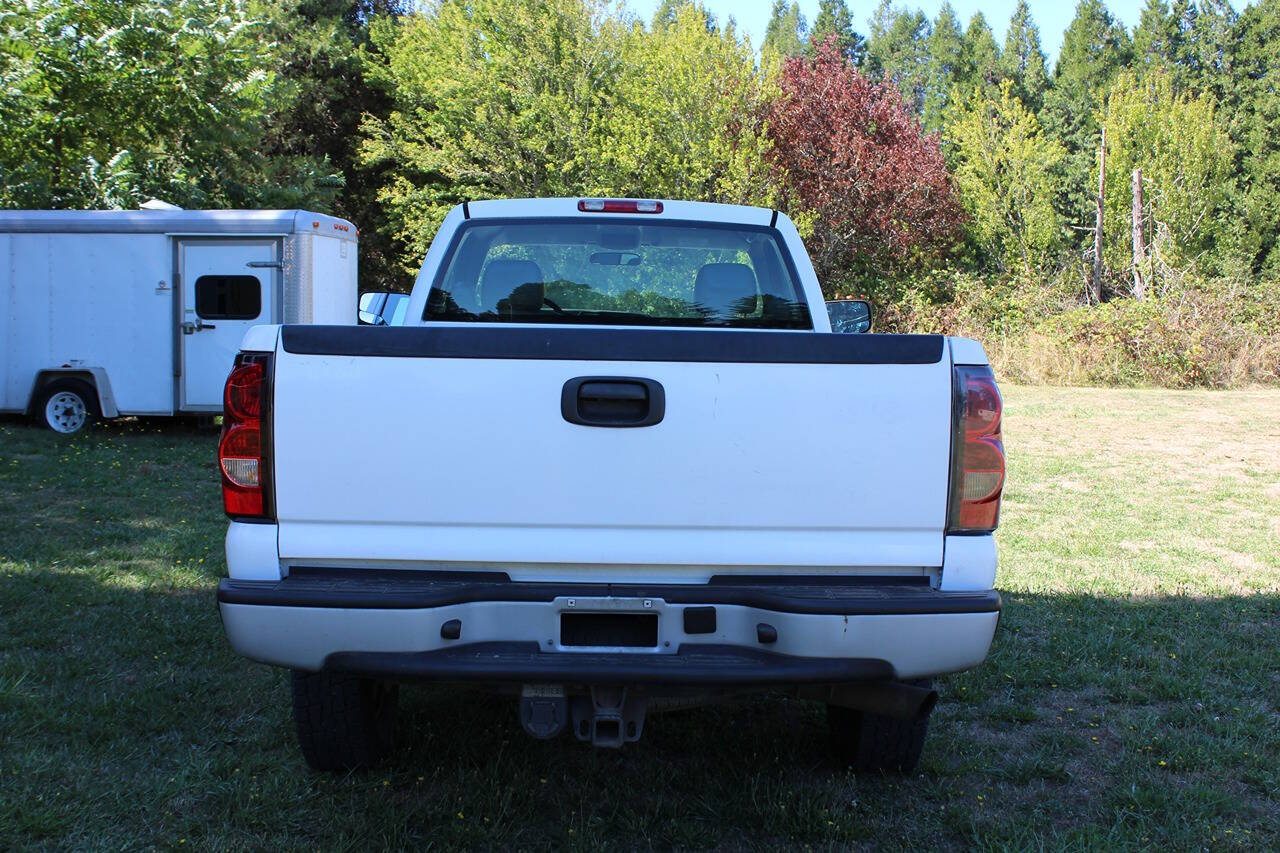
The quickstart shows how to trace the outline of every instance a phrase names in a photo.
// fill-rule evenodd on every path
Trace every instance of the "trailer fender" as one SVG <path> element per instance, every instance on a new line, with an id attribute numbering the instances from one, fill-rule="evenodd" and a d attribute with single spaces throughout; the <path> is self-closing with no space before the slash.
<path id="1" fill-rule="evenodd" d="M 28 399 L 28 414 L 33 414 L 35 403 L 42 388 L 50 382 L 61 378 L 77 378 L 89 383 L 96 392 L 99 411 L 103 418 L 116 418 L 119 414 L 106 370 L 100 367 L 69 366 L 57 368 L 48 368 L 38 372 Z"/>

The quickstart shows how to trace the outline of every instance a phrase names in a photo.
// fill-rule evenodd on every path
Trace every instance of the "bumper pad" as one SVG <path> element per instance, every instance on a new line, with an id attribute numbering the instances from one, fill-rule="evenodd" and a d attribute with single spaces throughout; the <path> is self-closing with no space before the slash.
<path id="1" fill-rule="evenodd" d="M 748 686 L 886 680 L 894 676 L 890 663 L 875 659 L 838 659 L 797 657 L 732 646 L 686 644 L 675 654 L 647 653 L 541 652 L 536 643 L 477 643 L 434 651 L 405 653 L 341 652 L 328 656 L 324 669 L 386 678 L 454 681 L 502 682 L 511 681 L 598 684 L 634 684 Z"/>

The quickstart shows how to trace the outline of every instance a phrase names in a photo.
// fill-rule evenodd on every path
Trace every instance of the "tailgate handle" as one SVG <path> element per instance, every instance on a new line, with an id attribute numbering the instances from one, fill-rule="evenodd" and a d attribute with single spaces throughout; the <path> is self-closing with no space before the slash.
<path id="1" fill-rule="evenodd" d="M 562 415 L 568 423 L 598 427 L 638 427 L 651 426 L 661 422 L 665 413 L 665 393 L 662 385 L 655 380 L 630 377 L 579 377 L 569 380 L 563 385 L 561 403 Z"/>

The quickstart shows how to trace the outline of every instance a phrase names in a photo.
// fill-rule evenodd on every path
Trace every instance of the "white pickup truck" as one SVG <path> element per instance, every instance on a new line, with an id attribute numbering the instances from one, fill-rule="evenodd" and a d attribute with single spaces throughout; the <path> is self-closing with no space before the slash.
<path id="1" fill-rule="evenodd" d="M 406 325 L 381 327 L 259 326 L 248 332 L 227 386 L 219 456 L 229 529 L 218 600 L 230 645 L 248 658 L 293 669 L 293 705 L 302 752 L 313 768 L 332 769 L 370 765 L 390 748 L 399 683 L 421 681 L 476 684 L 513 697 L 523 729 L 542 739 L 570 731 L 583 742 L 614 747 L 640 738 L 647 712 L 750 691 L 779 690 L 825 703 L 836 753 L 861 771 L 909 772 L 918 761 L 933 703 L 932 677 L 977 666 L 988 653 L 1000 612 L 994 539 L 1004 474 L 1000 395 L 980 344 L 936 335 L 834 334 L 815 274 L 793 222 L 774 210 L 676 201 L 543 199 L 474 202 L 451 211 L 432 244 L 408 304 Z"/>

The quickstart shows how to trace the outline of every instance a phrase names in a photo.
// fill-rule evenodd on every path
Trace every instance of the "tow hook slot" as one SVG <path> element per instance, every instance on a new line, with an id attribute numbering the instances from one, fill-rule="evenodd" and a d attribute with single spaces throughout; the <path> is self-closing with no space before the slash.
<path id="1" fill-rule="evenodd" d="M 590 696 L 577 696 L 572 699 L 573 730 L 578 739 L 598 747 L 619 748 L 625 743 L 638 741 L 642 735 L 646 708 L 646 699 L 628 694 L 627 688 L 598 686 L 591 688 Z"/>
<path id="2" fill-rule="evenodd" d="M 522 686 L 519 709 L 522 728 L 530 735 L 538 739 L 550 739 L 558 736 L 564 732 L 569 723 L 569 703 L 562 685 L 531 685 L 527 684 Z"/>

